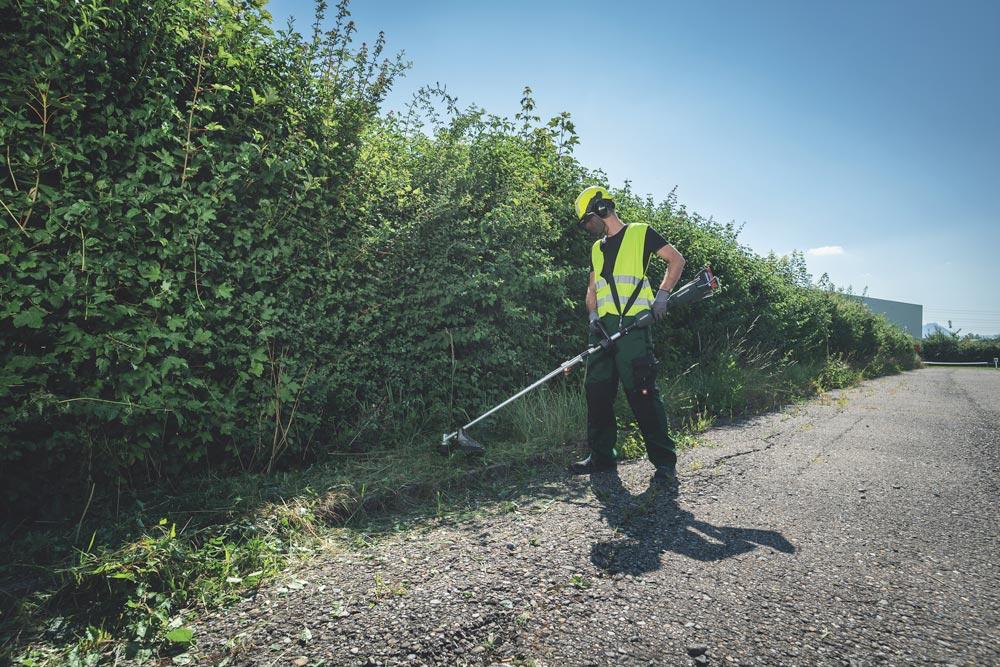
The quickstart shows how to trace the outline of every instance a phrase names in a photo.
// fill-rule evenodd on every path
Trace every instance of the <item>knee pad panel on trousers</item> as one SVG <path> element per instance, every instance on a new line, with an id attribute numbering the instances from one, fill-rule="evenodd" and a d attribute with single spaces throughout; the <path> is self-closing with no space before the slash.
<path id="1" fill-rule="evenodd" d="M 613 379 L 596 382 L 590 382 L 585 385 L 588 410 L 588 421 L 591 425 L 598 426 L 612 425 L 615 423 L 614 410 L 615 395 L 617 391 L 617 382 Z"/>

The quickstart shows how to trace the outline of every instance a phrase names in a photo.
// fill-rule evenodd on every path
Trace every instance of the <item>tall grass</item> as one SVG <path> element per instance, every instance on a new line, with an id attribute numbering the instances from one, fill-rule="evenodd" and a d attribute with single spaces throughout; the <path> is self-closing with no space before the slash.
<path id="1" fill-rule="evenodd" d="M 520 443 L 542 451 L 580 443 L 585 436 L 586 408 L 582 382 L 582 372 L 577 377 L 555 386 L 544 386 L 511 405 L 504 414 L 498 430 L 510 443 Z"/>
<path id="2" fill-rule="evenodd" d="M 816 369 L 779 355 L 776 350 L 763 348 L 760 343 L 751 343 L 750 335 L 756 322 L 746 327 L 710 340 L 703 346 L 699 361 L 672 377 L 665 378 L 665 389 L 671 416 L 682 420 L 689 419 L 691 413 L 731 419 L 739 415 L 752 414 L 780 405 L 794 397 L 813 392 L 810 383 Z"/>

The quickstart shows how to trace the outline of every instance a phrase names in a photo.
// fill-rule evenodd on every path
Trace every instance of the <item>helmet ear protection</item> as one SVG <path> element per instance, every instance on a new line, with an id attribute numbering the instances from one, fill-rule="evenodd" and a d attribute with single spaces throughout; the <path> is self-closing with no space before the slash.
<path id="1" fill-rule="evenodd" d="M 582 225 L 591 215 L 596 215 L 602 218 L 606 218 L 614 209 L 614 201 L 607 196 L 608 192 L 604 187 L 598 186 L 590 186 L 583 191 L 576 199 L 574 203 L 574 208 L 577 217 L 578 223 Z"/>
<path id="2" fill-rule="evenodd" d="M 614 210 L 614 202 L 609 199 L 604 199 L 600 191 L 597 191 L 589 202 L 586 210 L 588 214 L 595 214 L 602 218 L 607 217 L 610 212 Z"/>

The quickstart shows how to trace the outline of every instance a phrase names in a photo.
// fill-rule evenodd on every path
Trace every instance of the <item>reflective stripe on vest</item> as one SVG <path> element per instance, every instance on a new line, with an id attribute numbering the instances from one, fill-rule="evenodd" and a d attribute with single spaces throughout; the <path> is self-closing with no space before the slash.
<path id="1" fill-rule="evenodd" d="M 612 272 L 621 308 L 627 304 L 635 289 L 640 289 L 639 294 L 624 316 L 634 316 L 650 308 L 654 297 L 651 287 L 645 277 L 646 268 L 643 261 L 647 224 L 632 223 L 627 225 L 621 233 L 625 234 L 618 252 Z M 592 245 L 592 266 L 594 273 L 598 315 L 603 316 L 608 314 L 619 315 L 615 305 L 609 282 L 601 276 L 604 262 L 604 254 L 601 249 L 599 240 Z"/>
<path id="2" fill-rule="evenodd" d="M 599 315 L 607 314 L 608 311 L 613 314 L 618 314 L 614 306 L 614 301 L 612 296 L 609 295 L 598 299 L 597 306 Z M 652 300 L 638 296 L 629 310 L 630 315 L 640 312 L 644 309 L 639 307 L 640 305 L 648 308 L 652 308 Z M 608 308 L 602 308 L 602 306 L 608 306 Z"/>

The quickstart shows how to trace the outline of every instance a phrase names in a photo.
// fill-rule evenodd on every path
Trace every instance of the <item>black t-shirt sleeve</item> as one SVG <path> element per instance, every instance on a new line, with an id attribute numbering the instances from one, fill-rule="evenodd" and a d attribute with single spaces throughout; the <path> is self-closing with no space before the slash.
<path id="1" fill-rule="evenodd" d="M 648 226 L 646 232 L 644 246 L 644 265 L 647 264 L 650 257 L 667 244 L 667 242 L 652 226 Z"/>

